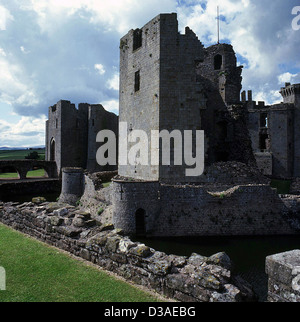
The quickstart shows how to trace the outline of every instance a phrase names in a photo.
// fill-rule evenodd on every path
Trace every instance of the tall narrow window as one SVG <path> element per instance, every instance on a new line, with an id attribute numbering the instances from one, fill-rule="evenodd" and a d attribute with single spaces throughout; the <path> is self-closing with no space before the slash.
<path id="1" fill-rule="evenodd" d="M 50 142 L 50 161 L 55 161 L 55 141 L 53 137 Z"/>
<path id="2" fill-rule="evenodd" d="M 135 79 L 134 88 L 135 92 L 139 91 L 140 89 L 140 71 L 136 71 L 138 72 L 135 72 Z"/>
<path id="3" fill-rule="evenodd" d="M 58 119 L 56 119 L 55 124 L 57 130 L 58 127 Z"/>
<path id="4" fill-rule="evenodd" d="M 267 128 L 268 128 L 268 114 L 266 113 L 261 113 L 260 116 L 260 127 Z"/>
<path id="5" fill-rule="evenodd" d="M 222 55 L 218 54 L 214 57 L 214 69 L 216 70 L 220 70 L 222 66 L 222 62 L 223 60 Z"/>
<path id="6" fill-rule="evenodd" d="M 136 29 L 135 31 L 134 29 L 133 38 L 133 51 L 134 51 L 141 47 L 142 45 L 142 30 L 140 29 Z"/>

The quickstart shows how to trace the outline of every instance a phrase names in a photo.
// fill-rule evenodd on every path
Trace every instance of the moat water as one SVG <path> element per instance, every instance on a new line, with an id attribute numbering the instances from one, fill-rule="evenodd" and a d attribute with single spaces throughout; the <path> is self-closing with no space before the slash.
<path id="1" fill-rule="evenodd" d="M 259 299 L 262 302 L 267 300 L 267 286 L 268 282 L 265 270 L 265 260 L 267 256 L 295 249 L 300 249 L 300 235 L 298 236 L 270 236 L 248 237 L 208 237 L 186 238 L 132 238 L 139 241 L 157 250 L 170 254 L 189 256 L 194 252 L 204 256 L 210 256 L 218 252 L 224 251 L 232 259 L 234 266 L 234 271 L 251 284 Z"/>

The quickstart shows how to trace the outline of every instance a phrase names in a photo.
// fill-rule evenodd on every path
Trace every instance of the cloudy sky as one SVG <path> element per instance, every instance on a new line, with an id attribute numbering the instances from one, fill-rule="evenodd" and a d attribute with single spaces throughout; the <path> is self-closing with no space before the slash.
<path id="1" fill-rule="evenodd" d="M 292 20 L 298 16 L 292 14 L 293 7 L 300 6 L 300 0 L 131 0 L 0 0 L 0 146 L 35 146 L 44 144 L 44 134 L 48 108 L 61 99 L 69 100 L 77 105 L 79 102 L 100 103 L 109 110 L 118 113 L 119 51 L 119 39 L 131 29 L 141 27 L 158 14 L 177 12 L 181 33 L 187 25 L 195 31 L 205 47 L 215 44 L 217 39 L 216 7 L 220 5 L 221 21 L 221 42 L 231 43 L 236 51 L 239 63 L 243 65 L 243 90 L 253 89 L 254 100 L 264 100 L 268 103 L 281 101 L 278 91 L 285 82 L 300 83 L 300 30 L 292 29 Z"/>

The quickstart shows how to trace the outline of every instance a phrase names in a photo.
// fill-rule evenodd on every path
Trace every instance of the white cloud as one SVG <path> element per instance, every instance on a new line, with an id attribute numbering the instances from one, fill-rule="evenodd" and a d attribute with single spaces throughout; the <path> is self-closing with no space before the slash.
<path id="1" fill-rule="evenodd" d="M 8 19 L 9 20 L 14 20 L 14 19 L 9 10 L 3 6 L 1 4 L 0 7 L 0 30 L 6 30 L 7 26 Z"/>
<path id="2" fill-rule="evenodd" d="M 108 88 L 111 89 L 116 90 L 114 91 L 119 91 L 119 74 L 117 73 L 115 73 L 112 78 L 108 80 L 107 85 Z"/>
<path id="3" fill-rule="evenodd" d="M 0 83 L 0 101 L 7 103 L 11 105 L 16 104 L 21 104 L 25 106 L 30 106 L 38 104 L 39 100 L 34 93 L 34 91 L 28 83 L 26 85 L 26 79 L 24 79 L 22 67 L 12 64 L 6 59 L 6 55 L 2 55 L 3 57 L 0 56 L 0 68 L 1 72 Z"/>
<path id="4" fill-rule="evenodd" d="M 117 100 L 108 100 L 110 101 L 106 101 L 102 102 L 102 106 L 108 111 L 112 112 L 116 114 L 119 114 L 119 101 Z"/>
<path id="5" fill-rule="evenodd" d="M 95 64 L 94 67 L 98 72 L 100 75 L 104 75 L 105 73 L 105 69 L 103 65 L 101 64 Z"/>
<path id="6" fill-rule="evenodd" d="M 29 54 L 31 52 L 27 50 L 26 50 L 24 46 L 20 46 L 20 50 L 25 54 Z"/>
<path id="7" fill-rule="evenodd" d="M 0 120 L 0 146 L 31 146 L 44 145 L 44 141 L 45 125 L 46 117 L 44 116 L 39 118 L 29 117 L 23 117 L 16 123 L 10 123 L 4 120 Z"/>
<path id="8" fill-rule="evenodd" d="M 294 79 L 299 75 L 297 74 L 293 74 L 289 72 L 286 72 L 278 76 L 278 84 L 282 85 L 287 82 L 293 82 L 293 78 Z"/>
<path id="9" fill-rule="evenodd" d="M 0 55 L 4 57 L 6 57 L 6 55 L 5 51 L 1 48 L 0 49 Z"/>
<path id="10" fill-rule="evenodd" d="M 109 0 L 111 1 L 102 0 L 30 0 L 29 4 L 23 5 L 23 8 L 27 10 L 32 10 L 37 13 L 39 18 L 38 20 L 40 27 L 43 32 L 51 32 L 58 27 L 65 17 L 69 17 L 73 15 L 78 15 L 83 18 L 87 19 L 90 23 L 103 26 L 105 31 L 116 31 L 120 34 L 126 33 L 129 29 L 134 28 L 155 16 L 161 12 L 168 12 L 176 10 L 176 1 L 174 0 L 146 0 L 142 1 L 136 0 Z M 54 19 L 57 22 L 54 26 L 52 23 Z"/>

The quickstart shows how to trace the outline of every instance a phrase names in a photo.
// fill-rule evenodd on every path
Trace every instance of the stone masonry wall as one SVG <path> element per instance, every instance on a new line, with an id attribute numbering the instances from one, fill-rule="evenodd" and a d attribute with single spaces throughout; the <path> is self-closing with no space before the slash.
<path id="1" fill-rule="evenodd" d="M 114 208 L 114 223 L 117 228 L 121 228 L 127 233 L 136 234 L 136 217 L 140 209 L 144 209 L 146 234 L 156 236 L 205 236 L 262 235 L 295 234 L 296 230 L 292 228 L 286 215 L 288 211 L 285 205 L 274 190 L 267 185 L 238 185 L 224 191 L 223 190 L 215 191 L 216 187 L 210 191 L 208 187 L 194 186 L 173 186 L 156 183 L 123 182 L 114 180 L 113 184 Z"/>
<path id="2" fill-rule="evenodd" d="M 268 283 L 268 302 L 300 302 L 300 250 L 294 250 L 286 252 L 269 256 L 266 259 L 266 272 L 269 278 Z"/>
<path id="3" fill-rule="evenodd" d="M 218 253 L 208 258 L 194 253 L 189 257 L 170 255 L 157 251 L 137 242 L 133 242 L 119 230 L 112 230 L 113 226 L 97 226 L 89 213 L 83 212 L 72 206 L 55 203 L 49 203 L 35 204 L 30 202 L 22 204 L 0 202 L 0 222 L 49 244 L 62 249 L 94 263 L 105 269 L 113 272 L 124 278 L 154 290 L 161 294 L 179 301 L 192 302 L 230 302 L 253 301 L 256 297 L 247 283 L 237 276 L 233 276 L 231 269 L 232 264 L 226 253 Z"/>

